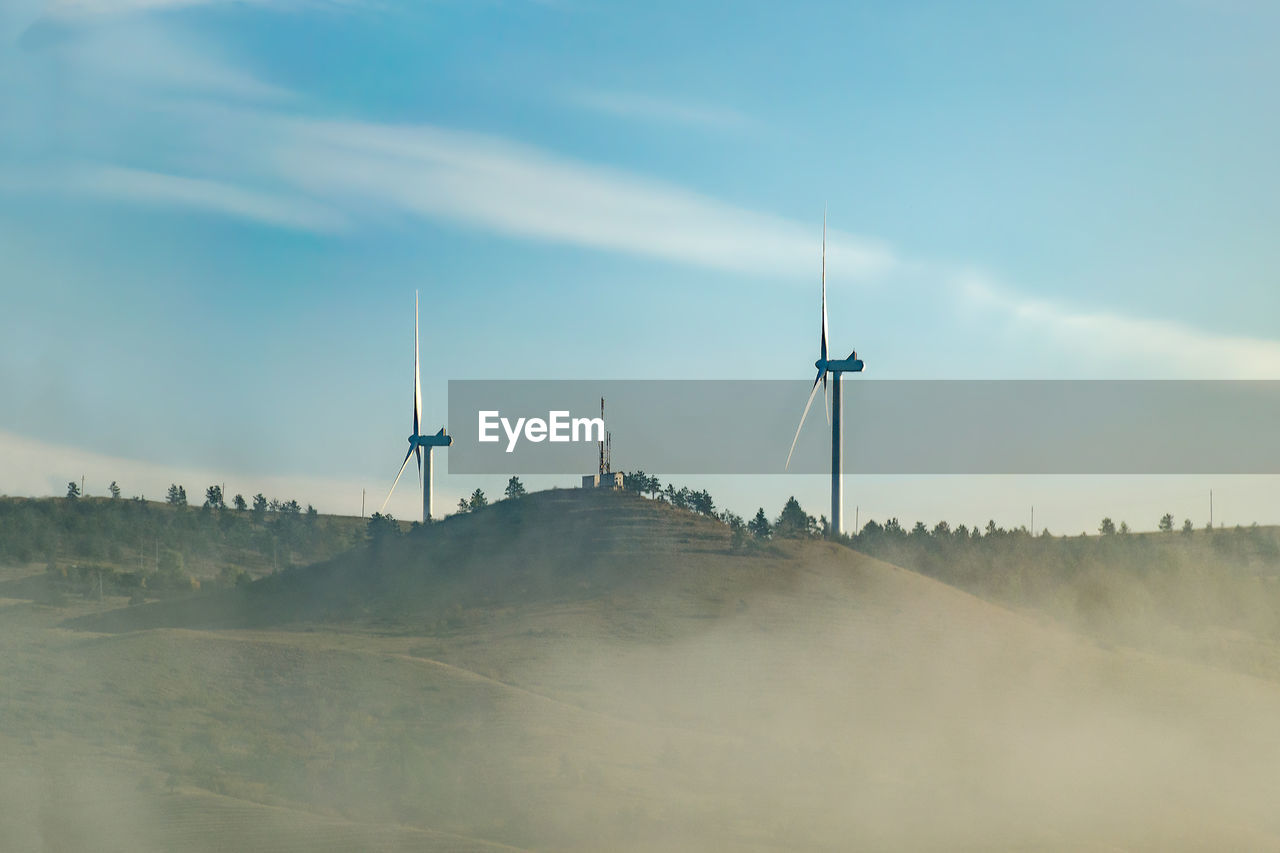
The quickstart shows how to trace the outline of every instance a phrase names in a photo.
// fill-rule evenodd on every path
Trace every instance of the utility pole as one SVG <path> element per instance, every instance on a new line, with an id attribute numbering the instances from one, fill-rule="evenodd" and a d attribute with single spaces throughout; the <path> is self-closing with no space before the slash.
<path id="1" fill-rule="evenodd" d="M 1214 521 L 1213 509 L 1213 490 L 1210 488 L 1209 495 L 1209 526 L 1212 530 Z"/>
<path id="2" fill-rule="evenodd" d="M 1033 537 L 1035 534 L 1035 523 L 1034 519 L 1035 515 L 1035 509 L 1032 503 L 1030 510 L 1030 522 L 1031 520 L 1030 532 Z"/>
<path id="3" fill-rule="evenodd" d="M 365 516 L 365 510 L 366 490 L 362 488 L 361 518 L 363 519 Z"/>

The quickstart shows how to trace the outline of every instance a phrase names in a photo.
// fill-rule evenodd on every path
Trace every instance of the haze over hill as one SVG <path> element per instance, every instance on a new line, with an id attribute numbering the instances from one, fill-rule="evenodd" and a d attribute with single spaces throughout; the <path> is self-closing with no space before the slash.
<path id="1" fill-rule="evenodd" d="M 77 820 L 52 823 L 16 791 L 0 810 L 0 847 L 79 850 L 88 838 L 107 839 L 95 849 L 207 850 L 220 839 L 244 849 L 486 849 L 485 844 L 565 850 L 1252 849 L 1280 847 L 1280 825 L 1271 806 L 1280 794 L 1280 683 L 1096 642 L 834 544 L 812 541 L 781 542 L 735 554 L 723 524 L 630 495 L 550 491 L 499 505 L 309 567 L 279 573 L 243 589 L 131 607 L 85 600 L 51 608 L 10 600 L 0 609 L 5 693 L 0 725 L 11 788 L 45 785 Z M 68 615 L 77 630 L 54 627 Z"/>

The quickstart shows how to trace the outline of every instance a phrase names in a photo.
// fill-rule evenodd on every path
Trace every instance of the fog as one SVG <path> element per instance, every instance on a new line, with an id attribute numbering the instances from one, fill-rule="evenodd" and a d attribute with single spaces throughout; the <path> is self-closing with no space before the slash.
<path id="1" fill-rule="evenodd" d="M 635 802 L 639 813 L 628 834 L 630 849 L 670 849 L 677 840 L 694 849 L 1198 849 L 1217 846 L 1280 846 L 1273 806 L 1280 794 L 1280 690 L 1272 683 L 1123 649 L 1111 649 L 896 573 L 887 588 L 863 589 L 815 578 L 793 594 L 744 600 L 739 612 L 693 636 L 660 646 L 561 643 L 534 667 L 534 678 L 549 684 L 579 685 L 589 707 L 647 727 L 630 739 L 616 735 L 599 740 L 577 732 L 563 747 L 587 767 L 629 767 L 645 796 L 627 798 L 628 783 L 616 783 L 617 798 Z M 618 837 L 578 837 L 572 820 L 564 825 L 565 843 L 618 845 Z M 603 769 L 589 788 L 612 788 Z M 561 807 L 570 809 L 576 795 L 568 793 Z"/>

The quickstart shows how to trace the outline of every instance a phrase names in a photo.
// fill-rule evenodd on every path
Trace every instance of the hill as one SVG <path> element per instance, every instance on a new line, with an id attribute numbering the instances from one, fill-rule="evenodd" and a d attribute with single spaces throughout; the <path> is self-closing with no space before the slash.
<path id="1" fill-rule="evenodd" d="M 215 595 L 129 607 L 83 599 L 54 609 L 15 600 L 0 606 L 1 662 L 0 744 L 29 778 L 55 780 L 77 767 L 80 783 L 54 789 L 72 827 L 121 799 L 149 833 L 129 849 L 206 849 L 210 837 L 234 838 L 237 849 L 296 849 L 301 840 L 382 832 L 380 848 L 458 849 L 486 844 L 557 850 L 1167 850 L 1280 848 L 1274 768 L 1280 756 L 1280 683 L 1123 647 L 1111 647 L 842 547 L 817 541 L 782 542 L 751 553 L 733 553 L 726 528 L 714 521 L 632 496 L 552 491 L 513 502 Z M 11 806 L 2 831 L 30 830 L 30 811 Z"/>

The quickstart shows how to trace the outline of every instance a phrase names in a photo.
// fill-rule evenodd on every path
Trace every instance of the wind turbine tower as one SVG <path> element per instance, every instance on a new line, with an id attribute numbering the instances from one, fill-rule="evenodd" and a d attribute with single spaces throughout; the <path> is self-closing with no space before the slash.
<path id="1" fill-rule="evenodd" d="M 856 349 L 845 359 L 828 359 L 828 322 L 826 302 L 825 267 L 826 215 L 824 210 L 822 249 L 822 279 L 820 356 L 815 365 L 818 371 L 787 458 L 787 468 L 808 412 L 821 383 L 825 401 L 828 373 L 831 378 L 831 404 L 830 419 L 832 431 L 831 456 L 831 502 L 830 531 L 833 538 L 843 535 L 842 420 L 841 375 L 845 372 L 855 373 L 863 371 L 864 363 L 857 358 Z"/>
<path id="2" fill-rule="evenodd" d="M 391 488 L 382 506 L 384 510 L 411 456 L 416 454 L 422 491 L 422 521 L 425 525 L 433 519 L 433 483 L 432 458 L 435 447 L 447 447 L 453 442 L 443 426 L 433 435 L 420 435 L 421 411 L 421 396 L 418 321 L 418 295 L 415 291 L 415 320 L 414 385 L 412 433 L 408 438 L 409 448 Z"/>

